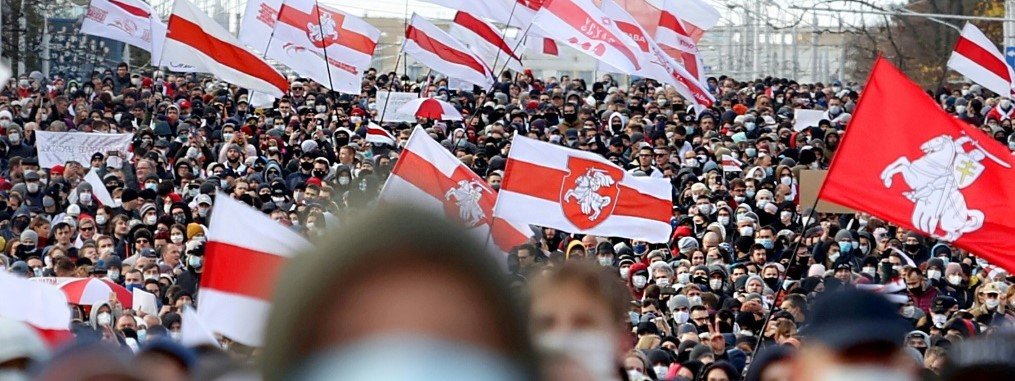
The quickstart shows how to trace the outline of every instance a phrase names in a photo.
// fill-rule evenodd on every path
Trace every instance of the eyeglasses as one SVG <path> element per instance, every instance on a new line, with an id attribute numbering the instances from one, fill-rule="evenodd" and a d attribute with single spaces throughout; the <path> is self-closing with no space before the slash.
<path id="1" fill-rule="evenodd" d="M 147 239 L 143 238 L 140 238 L 135 240 L 135 243 L 139 243 L 143 244 L 151 242 Z"/>
<path id="2" fill-rule="evenodd" d="M 95 229 L 95 227 L 93 226 L 90 226 L 86 227 L 80 227 L 80 230 L 83 231 L 91 231 Z"/>

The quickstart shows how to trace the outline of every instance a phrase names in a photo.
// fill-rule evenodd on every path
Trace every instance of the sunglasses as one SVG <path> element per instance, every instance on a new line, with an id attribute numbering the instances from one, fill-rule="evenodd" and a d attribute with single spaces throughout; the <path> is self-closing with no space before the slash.
<path id="1" fill-rule="evenodd" d="M 135 241 L 135 243 L 147 243 L 151 242 L 149 240 L 144 238 L 140 238 Z"/>

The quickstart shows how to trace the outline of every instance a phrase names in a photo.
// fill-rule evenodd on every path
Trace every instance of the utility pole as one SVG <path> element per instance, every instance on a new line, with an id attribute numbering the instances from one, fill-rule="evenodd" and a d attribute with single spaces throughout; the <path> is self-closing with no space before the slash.
<path id="1" fill-rule="evenodd" d="M 1005 5 L 1005 20 L 1003 23 L 1003 43 L 1005 48 L 1015 46 L 1015 0 L 1005 0 L 1004 7 Z"/>
<path id="2" fill-rule="evenodd" d="M 791 64 L 791 77 L 795 80 L 799 80 L 799 60 L 798 41 L 799 35 L 797 27 L 794 25 L 791 30 L 792 35 L 791 42 L 791 51 L 792 55 Z"/>
<path id="3" fill-rule="evenodd" d="M 812 28 L 811 55 L 811 82 L 818 82 L 818 49 L 819 29 L 817 13 L 812 13 L 812 18 L 813 24 Z"/>

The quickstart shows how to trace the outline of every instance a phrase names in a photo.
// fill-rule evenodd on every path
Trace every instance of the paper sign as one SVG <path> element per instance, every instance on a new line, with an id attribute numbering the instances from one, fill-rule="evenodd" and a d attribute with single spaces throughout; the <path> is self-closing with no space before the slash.
<path id="1" fill-rule="evenodd" d="M 129 157 L 128 149 L 131 143 L 132 134 L 106 134 L 100 133 L 36 131 L 37 139 L 36 143 L 40 166 L 44 168 L 51 168 L 57 165 L 63 165 L 68 161 L 75 161 L 87 166 L 93 154 L 100 153 L 104 155 L 110 151 L 120 151 L 120 157 Z"/>
<path id="2" fill-rule="evenodd" d="M 824 181 L 828 171 L 826 170 L 800 170 L 800 205 L 804 208 L 808 208 L 813 205 L 821 186 Z M 855 210 L 831 202 L 820 200 L 816 205 L 815 212 L 822 213 L 855 214 Z"/>
<path id="3" fill-rule="evenodd" d="M 139 288 L 133 288 L 132 295 L 132 305 L 134 310 L 147 314 L 154 315 L 158 314 L 156 299 L 155 295 Z"/>
<path id="4" fill-rule="evenodd" d="M 822 119 L 829 119 L 826 112 L 822 110 L 816 110 L 796 109 L 794 117 L 794 131 L 801 131 L 810 127 L 816 127 Z"/>
<path id="5" fill-rule="evenodd" d="M 377 91 L 376 104 L 379 119 L 383 113 L 383 122 L 416 122 L 415 116 L 411 114 L 402 114 L 395 111 L 405 104 L 411 101 L 419 98 L 418 93 L 395 92 L 383 91 Z M 387 103 L 385 112 L 385 101 Z"/>

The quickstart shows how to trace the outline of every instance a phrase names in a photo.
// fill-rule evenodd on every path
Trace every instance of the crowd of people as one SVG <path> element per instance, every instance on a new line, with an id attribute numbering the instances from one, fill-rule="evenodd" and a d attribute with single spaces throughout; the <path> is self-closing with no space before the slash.
<path id="1" fill-rule="evenodd" d="M 625 85 L 606 74 L 592 83 L 568 76 L 537 78 L 530 71 L 503 74 L 491 89 L 451 90 L 445 77 L 414 78 L 368 70 L 359 95 L 336 94 L 313 82 L 294 78 L 288 94 L 267 108 L 252 108 L 247 91 L 202 75 L 133 70 L 122 64 L 82 79 L 46 77 L 36 72 L 10 80 L 0 96 L 0 269 L 20 277 L 96 277 L 157 295 L 158 314 L 126 309 L 115 300 L 72 306 L 74 339 L 54 348 L 23 323 L 0 317 L 0 378 L 54 380 L 118 379 L 173 380 L 242 377 L 271 379 L 528 380 L 900 380 L 1015 379 L 1015 288 L 1011 274 L 966 251 L 864 214 L 821 214 L 800 203 L 800 171 L 828 168 L 863 90 L 859 83 L 800 83 L 787 79 L 708 78 L 708 88 L 718 100 L 712 108 L 695 107 L 672 89 L 642 78 Z M 419 125 L 497 190 L 515 134 L 601 155 L 635 175 L 669 179 L 673 187 L 672 238 L 667 244 L 577 234 L 534 226 L 530 242 L 504 255 L 489 254 L 450 223 L 411 209 L 377 205 L 376 198 L 413 128 Z M 252 348 L 219 335 L 220 346 L 187 347 L 179 343 L 183 310 L 198 304 L 210 213 L 218 197 L 234 197 L 318 243 L 317 250 L 296 256 L 281 274 L 263 348 Z M 1011 102 L 972 84 L 929 92 L 944 109 L 1015 150 Z M 36 143 L 37 131 L 132 133 L 131 153 L 97 152 L 89 160 L 41 168 Z M 393 112 L 375 97 L 378 90 L 417 92 L 453 103 L 465 120 L 388 123 L 381 119 Z M 795 109 L 827 110 L 827 120 L 798 132 L 792 127 Z M 393 147 L 366 142 L 366 125 L 373 122 L 391 130 L 398 142 Z M 114 201 L 110 206 L 96 201 L 93 186 L 82 178 L 95 171 Z M 724 154 L 744 163 L 740 171 L 723 170 Z"/>

